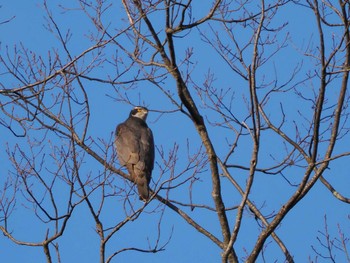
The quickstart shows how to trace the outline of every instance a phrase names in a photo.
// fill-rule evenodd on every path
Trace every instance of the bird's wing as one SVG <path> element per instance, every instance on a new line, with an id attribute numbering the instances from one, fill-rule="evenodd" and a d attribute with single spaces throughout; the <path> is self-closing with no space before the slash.
<path id="1" fill-rule="evenodd" d="M 155 154 L 154 144 L 154 140 L 153 135 L 151 130 L 147 127 L 148 128 L 145 128 L 141 134 L 141 141 L 142 147 L 145 153 L 145 155 L 143 158 L 146 164 L 147 164 L 145 168 L 150 172 L 153 170 Z"/>
<path id="2" fill-rule="evenodd" d="M 149 196 L 149 185 L 151 178 L 153 168 L 154 164 L 154 141 L 152 131 L 147 127 L 143 127 L 139 130 L 140 132 L 140 141 L 139 139 L 140 147 L 140 160 L 133 166 L 134 170 L 136 181 L 140 198 L 144 200 L 148 200 Z"/>

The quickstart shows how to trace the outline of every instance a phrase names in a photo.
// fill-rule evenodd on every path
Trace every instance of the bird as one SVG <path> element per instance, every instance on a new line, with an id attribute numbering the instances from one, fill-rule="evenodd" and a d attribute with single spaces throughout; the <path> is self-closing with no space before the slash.
<path id="1" fill-rule="evenodd" d="M 128 118 L 123 122 L 117 125 L 115 135 L 115 146 L 120 165 L 126 167 L 133 181 L 137 186 L 140 199 L 146 202 L 150 197 L 150 190 L 149 185 L 154 167 L 155 151 L 153 133 L 146 123 L 146 119 L 148 114 L 148 109 L 142 106 L 136 106 L 131 110 Z"/>

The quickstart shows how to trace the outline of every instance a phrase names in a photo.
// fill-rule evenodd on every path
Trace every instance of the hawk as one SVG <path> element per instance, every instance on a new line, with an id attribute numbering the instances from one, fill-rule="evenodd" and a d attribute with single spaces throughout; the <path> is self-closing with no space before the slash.
<path id="1" fill-rule="evenodd" d="M 150 193 L 149 185 L 154 164 L 155 152 L 153 135 L 151 130 L 146 123 L 146 119 L 148 114 L 148 109 L 142 106 L 138 106 L 132 109 L 126 121 L 118 125 L 116 129 L 115 145 L 119 161 L 121 165 L 126 167 L 131 177 L 137 186 L 140 199 L 146 201 L 149 199 Z"/>

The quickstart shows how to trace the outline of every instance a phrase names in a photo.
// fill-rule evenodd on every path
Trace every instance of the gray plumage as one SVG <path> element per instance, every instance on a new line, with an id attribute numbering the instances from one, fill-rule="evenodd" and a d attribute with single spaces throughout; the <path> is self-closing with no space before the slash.
<path id="1" fill-rule="evenodd" d="M 146 202 L 149 198 L 149 185 L 154 164 L 154 158 L 155 154 L 154 145 L 154 141 L 152 132 L 145 122 L 148 112 L 147 108 L 138 106 L 131 111 L 127 120 L 117 126 L 116 133 L 115 144 L 119 161 L 121 165 L 126 167 L 132 179 L 133 179 L 137 186 L 140 198 Z"/>

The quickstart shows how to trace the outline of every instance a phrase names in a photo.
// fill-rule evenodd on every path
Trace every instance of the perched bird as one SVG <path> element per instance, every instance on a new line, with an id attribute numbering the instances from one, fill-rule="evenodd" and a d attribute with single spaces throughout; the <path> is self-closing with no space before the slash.
<path id="1" fill-rule="evenodd" d="M 132 109 L 127 120 L 117 126 L 116 131 L 115 144 L 118 157 L 120 164 L 126 167 L 132 179 L 133 179 L 137 186 L 140 198 L 146 202 L 149 198 L 150 194 L 149 185 L 154 164 L 155 152 L 153 135 L 151 130 L 146 123 L 148 112 L 147 108 L 140 106 L 138 106 Z"/>

